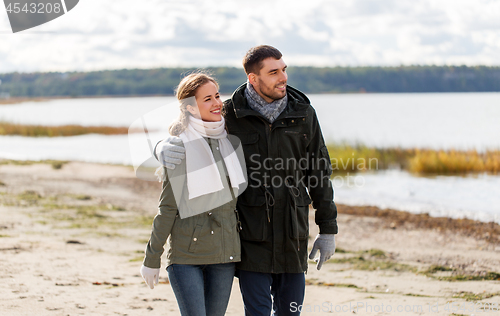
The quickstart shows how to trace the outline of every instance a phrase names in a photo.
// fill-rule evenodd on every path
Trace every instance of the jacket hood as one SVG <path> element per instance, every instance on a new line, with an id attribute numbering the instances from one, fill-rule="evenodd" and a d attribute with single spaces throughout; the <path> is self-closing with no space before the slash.
<path id="1" fill-rule="evenodd" d="M 288 96 L 294 98 L 300 103 L 310 105 L 310 101 L 306 95 L 302 92 L 295 88 L 289 85 L 287 85 L 287 92 Z"/>

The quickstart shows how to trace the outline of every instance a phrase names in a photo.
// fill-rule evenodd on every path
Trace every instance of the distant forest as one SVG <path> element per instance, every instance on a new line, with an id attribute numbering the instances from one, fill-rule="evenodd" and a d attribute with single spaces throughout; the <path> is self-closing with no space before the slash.
<path id="1" fill-rule="evenodd" d="M 339 67 L 327 68 L 305 67 L 288 67 L 288 84 L 306 93 L 357 93 L 361 92 L 376 93 L 429 92 L 489 92 L 500 91 L 500 67 L 472 66 L 402 66 L 400 67 Z M 179 68 L 160 68 L 156 69 L 132 69 L 85 72 L 11 73 L 0 74 L 0 96 L 23 97 L 40 97 L 63 96 L 79 97 L 88 96 L 129 96 L 152 95 L 172 95 L 176 86 L 184 75 L 197 69 Z M 219 81 L 221 94 L 229 94 L 247 79 L 242 68 L 228 67 L 208 68 Z"/>

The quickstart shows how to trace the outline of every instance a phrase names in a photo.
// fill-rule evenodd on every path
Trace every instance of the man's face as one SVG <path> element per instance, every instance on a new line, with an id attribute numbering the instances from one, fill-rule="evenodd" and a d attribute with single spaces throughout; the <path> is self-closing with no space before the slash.
<path id="1" fill-rule="evenodd" d="M 250 81 L 257 93 L 269 103 L 282 98 L 286 95 L 287 74 L 286 71 L 287 66 L 282 58 L 278 60 L 271 57 L 263 60 L 263 66 L 260 70 L 259 74 L 249 74 L 254 76 L 251 81 Z"/>

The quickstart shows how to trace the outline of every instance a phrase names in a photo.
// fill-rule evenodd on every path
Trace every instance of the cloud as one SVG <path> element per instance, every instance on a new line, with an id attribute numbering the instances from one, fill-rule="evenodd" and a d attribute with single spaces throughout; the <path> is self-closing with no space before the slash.
<path id="1" fill-rule="evenodd" d="M 485 0 L 472 1 L 464 0 L 362 0 L 342 1 L 338 0 L 278 1 L 234 1 L 196 0 L 190 1 L 150 0 L 146 2 L 131 0 L 85 0 L 69 13 L 58 19 L 32 30 L 17 34 L 9 34 L 7 15 L 0 12 L 0 54 L 4 56 L 0 61 L 0 73 L 13 71 L 84 70 L 146 67 L 239 65 L 247 49 L 257 44 L 271 44 L 283 51 L 287 64 L 325 66 L 350 65 L 448 64 L 500 64 L 500 2 Z"/>

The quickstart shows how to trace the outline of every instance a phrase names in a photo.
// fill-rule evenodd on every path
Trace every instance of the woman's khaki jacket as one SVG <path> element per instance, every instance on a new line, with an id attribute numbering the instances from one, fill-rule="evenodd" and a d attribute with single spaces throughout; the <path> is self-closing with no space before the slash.
<path id="1" fill-rule="evenodd" d="M 219 207 L 198 215 L 181 219 L 178 211 L 169 176 L 163 182 L 158 212 L 153 221 L 152 232 L 145 253 L 144 266 L 151 268 L 160 268 L 165 243 L 168 239 L 167 266 L 174 264 L 190 264 L 194 265 L 236 262 L 241 261 L 241 253 L 236 206 L 236 196 L 229 202 Z M 218 167 L 224 187 L 230 187 L 226 168 L 221 154 L 218 147 L 218 140 L 206 138 Z M 170 177 L 186 175 L 186 162 L 184 158 L 180 165 L 176 166 L 175 170 L 169 172 Z M 187 196 L 187 188 L 186 181 L 184 181 L 185 196 Z M 168 170 L 164 169 L 165 175 Z"/>

